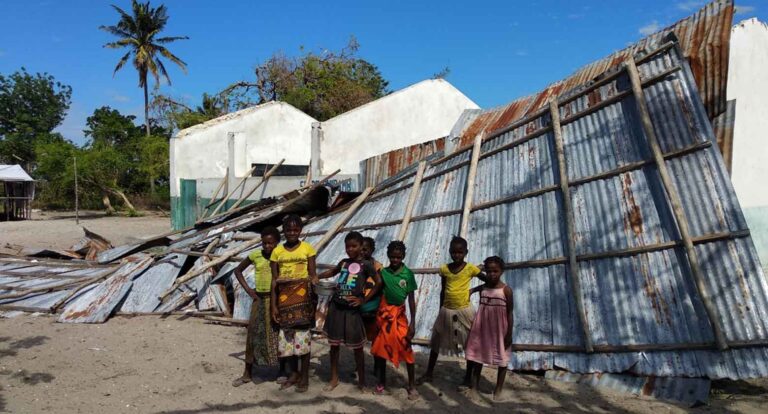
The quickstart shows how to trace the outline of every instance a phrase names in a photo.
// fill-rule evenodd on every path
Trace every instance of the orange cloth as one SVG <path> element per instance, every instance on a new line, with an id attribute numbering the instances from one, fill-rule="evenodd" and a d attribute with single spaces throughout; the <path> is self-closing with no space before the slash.
<path id="1" fill-rule="evenodd" d="M 372 345 L 371 350 L 372 355 L 391 361 L 395 366 L 399 366 L 401 360 L 409 364 L 415 363 L 414 354 L 411 345 L 406 339 L 409 327 L 406 311 L 405 304 L 399 306 L 389 305 L 382 294 L 381 303 L 377 315 L 377 322 L 379 330 L 378 334 Z"/>

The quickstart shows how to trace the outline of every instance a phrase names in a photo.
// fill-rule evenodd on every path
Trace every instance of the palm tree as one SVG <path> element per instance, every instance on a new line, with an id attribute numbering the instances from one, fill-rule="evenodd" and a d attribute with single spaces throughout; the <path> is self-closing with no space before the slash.
<path id="1" fill-rule="evenodd" d="M 142 3 L 132 0 L 132 15 L 114 5 L 111 6 L 120 14 L 120 19 L 116 25 L 110 26 L 99 26 L 100 29 L 118 37 L 117 41 L 105 44 L 104 47 L 111 48 L 129 48 L 128 52 L 120 59 L 114 70 L 113 77 L 133 55 L 132 63 L 139 75 L 139 87 L 144 89 L 145 117 L 146 134 L 150 136 L 147 75 L 151 74 L 155 79 L 156 85 L 160 82 L 160 76 L 164 77 L 170 85 L 171 81 L 164 65 L 160 58 L 163 57 L 176 64 L 186 73 L 186 63 L 173 54 L 163 45 L 178 40 L 188 39 L 188 36 L 156 37 L 164 28 L 168 20 L 166 5 L 161 5 L 156 8 L 152 8 L 149 1 Z"/>

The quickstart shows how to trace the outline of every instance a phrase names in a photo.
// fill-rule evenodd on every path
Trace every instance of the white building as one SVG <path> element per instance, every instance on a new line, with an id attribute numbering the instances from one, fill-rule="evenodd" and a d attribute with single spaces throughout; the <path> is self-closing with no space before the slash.
<path id="1" fill-rule="evenodd" d="M 735 100 L 735 119 L 733 135 L 732 171 L 731 178 L 764 268 L 768 267 L 768 193 L 765 181 L 768 176 L 768 25 L 754 18 L 740 22 L 732 28 L 730 47 L 727 92 L 727 100 Z"/>
<path id="2" fill-rule="evenodd" d="M 446 136 L 464 110 L 479 108 L 476 104 L 444 79 L 422 81 L 321 123 L 287 103 L 271 102 L 235 112 L 181 131 L 170 141 L 170 166 L 172 221 L 175 229 L 191 225 L 210 201 L 223 178 L 228 176 L 224 193 L 230 194 L 229 206 L 255 186 L 266 169 L 283 159 L 284 163 L 271 179 L 247 199 L 252 200 L 281 194 L 303 186 L 311 160 L 313 180 L 340 169 L 337 180 L 347 180 L 349 190 L 356 188 L 360 161 L 376 154 Z M 256 166 L 251 179 L 243 176 Z M 245 185 L 237 187 L 246 178 Z"/>

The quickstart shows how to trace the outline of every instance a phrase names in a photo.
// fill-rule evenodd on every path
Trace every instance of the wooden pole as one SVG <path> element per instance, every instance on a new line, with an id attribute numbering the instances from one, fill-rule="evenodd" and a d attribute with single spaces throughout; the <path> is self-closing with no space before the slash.
<path id="1" fill-rule="evenodd" d="M 580 282 L 576 257 L 574 217 L 570 194 L 569 182 L 560 122 L 559 108 L 556 98 L 549 101 L 549 108 L 558 163 L 560 188 L 563 200 L 564 212 L 566 227 L 566 234 L 568 262 L 568 266 L 571 279 L 572 294 L 574 298 L 578 315 L 580 320 L 587 353 L 593 353 L 593 346 L 588 322 L 582 298 L 582 291 Z"/>
<path id="2" fill-rule="evenodd" d="M 480 156 L 482 142 L 483 140 L 483 133 L 479 133 L 475 138 L 467 179 L 466 185 L 461 224 L 459 233 L 462 238 L 466 238 L 468 233 L 471 210 L 473 200 L 475 179 Z"/>
<path id="3" fill-rule="evenodd" d="M 266 171 L 257 185 L 253 187 L 250 191 L 238 199 L 238 201 L 231 207 L 227 210 L 228 212 L 235 209 L 251 195 L 263 184 L 267 182 L 280 166 L 284 163 L 285 159 L 281 159 L 280 161 L 267 171 Z"/>
<path id="4" fill-rule="evenodd" d="M 704 280 L 697 254 L 694 247 L 690 233 L 687 218 L 683 210 L 680 197 L 669 174 L 650 116 L 645 99 L 637 66 L 632 58 L 628 58 L 625 63 L 632 87 L 632 91 L 644 133 L 656 164 L 661 182 L 669 198 L 671 207 L 684 247 L 696 288 L 706 311 L 718 348 L 723 351 L 728 348 L 724 333 L 721 328 L 716 308 Z"/>
<path id="5" fill-rule="evenodd" d="M 331 241 L 336 234 L 355 213 L 359 207 L 363 204 L 370 194 L 374 187 L 368 187 L 360 194 L 354 202 L 331 227 L 320 240 L 313 246 L 318 253 L 324 248 L 327 243 Z"/>
<path id="6" fill-rule="evenodd" d="M 416 201 L 418 197 L 423 176 L 427 165 L 425 160 L 420 161 L 407 203 L 405 213 L 398 232 L 397 240 L 404 241 L 407 234 L 407 231 L 410 224 Z"/>
<path id="7" fill-rule="evenodd" d="M 222 201 L 211 214 L 211 217 L 216 216 L 217 214 L 226 203 L 234 194 L 237 190 L 241 186 L 247 181 L 247 179 L 252 173 L 256 166 L 253 166 L 244 176 L 235 188 L 234 188 L 226 195 Z"/>
<path id="8" fill-rule="evenodd" d="M 204 218 L 206 215 L 209 208 L 216 204 L 216 200 L 219 194 L 224 187 L 228 179 L 228 169 L 227 167 L 225 175 L 217 187 L 217 188 L 208 205 L 206 205 L 201 214 L 199 218 Z"/>
<path id="9" fill-rule="evenodd" d="M 75 197 L 75 212 L 76 224 L 79 225 L 79 206 L 78 183 L 78 177 L 77 168 L 76 157 L 73 157 L 74 171 L 74 175 Z"/>

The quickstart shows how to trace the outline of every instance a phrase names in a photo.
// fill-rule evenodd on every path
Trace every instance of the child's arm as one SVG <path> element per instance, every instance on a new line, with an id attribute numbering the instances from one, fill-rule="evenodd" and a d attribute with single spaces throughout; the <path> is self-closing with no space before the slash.
<path id="1" fill-rule="evenodd" d="M 484 285 L 482 284 L 470 289 L 470 296 L 473 294 L 477 293 L 482 291 Z"/>
<path id="2" fill-rule="evenodd" d="M 308 258 L 308 272 L 310 280 L 310 281 L 313 285 L 317 285 L 317 284 L 319 280 L 316 271 L 316 256 L 312 256 Z"/>
<path id="3" fill-rule="evenodd" d="M 504 289 L 504 293 L 506 298 L 506 304 L 508 315 L 508 324 L 507 331 L 505 335 L 504 340 L 505 348 L 509 348 L 512 343 L 513 325 L 514 320 L 513 315 L 513 292 L 510 287 L 505 285 Z"/>
<path id="4" fill-rule="evenodd" d="M 318 275 L 318 279 L 327 279 L 332 277 L 340 273 L 341 272 L 341 268 L 343 261 L 337 264 L 334 268 L 328 269 L 324 271 Z"/>
<path id="5" fill-rule="evenodd" d="M 411 318 L 410 319 L 408 333 L 406 338 L 409 343 L 411 342 L 415 334 L 416 309 L 415 296 L 415 292 L 410 292 L 408 296 L 408 300 Z"/>
<path id="6" fill-rule="evenodd" d="M 383 283 L 381 278 L 380 271 L 374 269 L 374 273 L 373 276 L 374 286 L 366 297 L 365 296 L 364 302 L 366 302 L 379 293 L 383 287 Z"/>
<path id="7" fill-rule="evenodd" d="M 440 302 L 439 303 L 441 308 L 443 306 L 444 302 L 446 286 L 446 279 L 444 276 L 440 275 L 441 279 Z"/>
<path id="8" fill-rule="evenodd" d="M 277 296 L 277 284 L 279 276 L 280 276 L 278 263 L 271 260 L 270 264 L 272 276 L 271 286 L 271 290 L 270 295 L 271 295 L 271 299 L 270 303 L 272 320 L 276 323 L 278 323 Z"/>
<path id="9" fill-rule="evenodd" d="M 250 258 L 246 258 L 242 260 L 234 270 L 235 277 L 242 287 L 246 292 L 254 301 L 258 300 L 258 297 L 256 293 L 247 283 L 243 275 L 243 271 L 251 264 Z"/>

